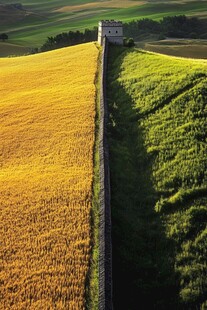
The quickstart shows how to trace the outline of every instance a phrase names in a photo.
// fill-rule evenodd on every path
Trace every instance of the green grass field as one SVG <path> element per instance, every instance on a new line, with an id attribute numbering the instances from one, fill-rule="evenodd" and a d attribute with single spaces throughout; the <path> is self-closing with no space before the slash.
<path id="1" fill-rule="evenodd" d="M 189 60 L 149 53 L 135 49 L 120 49 L 114 48 L 110 50 L 108 76 L 108 97 L 110 117 L 109 131 L 112 204 L 114 295 L 114 309 L 142 309 L 207 309 L 207 281 L 206 277 L 207 255 L 207 231 L 206 227 L 207 211 L 207 95 L 206 87 L 207 79 L 207 61 L 195 60 Z"/>
<path id="2" fill-rule="evenodd" d="M 122 0 L 100 1 L 76 0 L 68 2 L 64 0 L 60 1 L 35 1 L 24 0 L 22 3 L 27 12 L 31 13 L 26 14 L 24 18 L 18 19 L 13 18 L 5 21 L 1 26 L 1 31 L 9 34 L 10 42 L 16 44 L 32 47 L 37 47 L 41 46 L 48 36 L 52 36 L 65 31 L 89 28 L 96 26 L 99 20 L 104 19 L 119 19 L 127 22 L 131 20 L 148 17 L 148 18 L 159 19 L 167 15 L 173 15 L 180 14 L 193 15 L 205 17 L 207 16 L 207 5 L 206 1 L 181 1 L 180 3 L 172 1 L 170 2 L 164 1 L 161 3 L 157 1 L 138 1 Z M 5 4 L 8 2 L 4 0 L 0 3 Z"/>

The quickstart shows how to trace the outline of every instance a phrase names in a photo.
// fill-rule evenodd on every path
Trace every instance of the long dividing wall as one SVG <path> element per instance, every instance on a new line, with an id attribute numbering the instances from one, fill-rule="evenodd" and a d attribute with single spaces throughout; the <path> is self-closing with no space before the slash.
<path id="1" fill-rule="evenodd" d="M 106 96 L 106 74 L 107 68 L 108 46 L 108 41 L 104 37 L 103 46 L 101 67 L 100 90 L 100 134 L 99 138 L 100 172 L 100 207 L 99 248 L 99 310 L 113 310 L 112 301 L 112 252 L 111 229 L 111 217 L 110 194 L 110 184 L 109 161 L 109 152 L 107 140 L 107 128 L 108 112 Z"/>

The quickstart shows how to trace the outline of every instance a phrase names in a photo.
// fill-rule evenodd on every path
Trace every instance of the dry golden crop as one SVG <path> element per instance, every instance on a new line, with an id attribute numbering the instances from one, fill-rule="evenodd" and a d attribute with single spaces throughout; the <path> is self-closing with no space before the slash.
<path id="1" fill-rule="evenodd" d="M 92 192 L 95 103 L 95 87 L 94 82 L 97 65 L 98 50 L 93 43 L 77 46 L 40 54 L 24 57 L 5 59 L 0 59 L 0 117 L 1 121 L 0 126 L 0 309 L 33 309 L 37 310 L 52 309 L 85 309 L 85 291 L 86 279 L 89 269 L 91 246 L 91 236 L 90 217 Z"/>

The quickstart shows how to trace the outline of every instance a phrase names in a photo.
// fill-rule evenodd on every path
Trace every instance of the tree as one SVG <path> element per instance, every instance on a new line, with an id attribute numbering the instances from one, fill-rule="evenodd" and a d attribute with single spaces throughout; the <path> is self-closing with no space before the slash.
<path id="1" fill-rule="evenodd" d="M 61 33 L 59 34 L 54 37 L 48 37 L 47 40 L 40 49 L 40 51 L 44 52 L 45 51 L 63 47 L 68 46 L 70 46 L 78 44 L 87 42 L 94 41 L 97 39 L 98 31 L 98 29 L 99 28 L 95 27 L 91 30 L 86 28 L 84 32 L 76 31 L 70 31 L 67 33 Z"/>
<path id="2" fill-rule="evenodd" d="M 8 40 L 8 35 L 5 33 L 1 34 L 0 35 L 0 41 L 1 39 L 4 43 L 5 40 Z"/>
<path id="3" fill-rule="evenodd" d="M 135 46 L 134 39 L 132 38 L 124 38 L 124 46 L 127 47 L 131 47 Z"/>

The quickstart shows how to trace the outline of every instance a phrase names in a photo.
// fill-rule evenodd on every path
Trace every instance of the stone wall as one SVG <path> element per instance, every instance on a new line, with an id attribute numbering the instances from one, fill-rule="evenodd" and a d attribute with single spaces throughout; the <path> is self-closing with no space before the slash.
<path id="1" fill-rule="evenodd" d="M 110 185 L 109 162 L 109 152 L 107 140 L 107 126 L 108 112 L 106 96 L 106 74 L 107 68 L 108 46 L 108 41 L 105 37 L 103 43 L 102 61 L 101 68 L 100 91 L 100 129 L 99 144 L 100 166 L 100 207 L 99 248 L 99 310 L 113 310 L 112 301 L 112 253 L 111 230 L 111 217 L 110 194 Z"/>
<path id="2" fill-rule="evenodd" d="M 98 41 L 100 45 L 103 45 L 103 41 L 104 37 L 107 37 L 108 41 L 111 43 L 119 45 L 123 45 L 123 26 L 122 22 L 108 21 L 101 21 L 100 23 L 99 21 L 98 36 Z"/>

